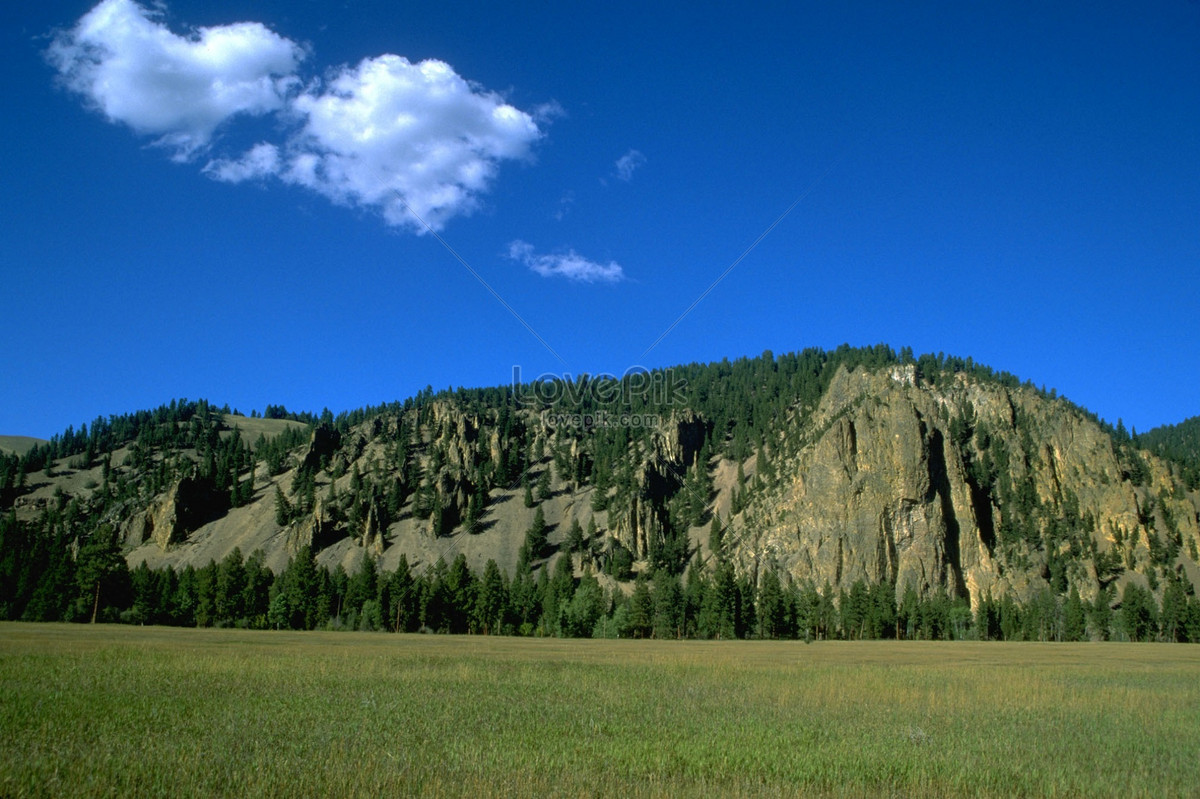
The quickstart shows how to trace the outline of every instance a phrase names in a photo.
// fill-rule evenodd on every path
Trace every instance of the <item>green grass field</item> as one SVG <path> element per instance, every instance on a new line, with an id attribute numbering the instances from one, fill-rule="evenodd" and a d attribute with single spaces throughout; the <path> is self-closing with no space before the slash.
<path id="1" fill-rule="evenodd" d="M 0 796 L 177 796 L 620 795 L 941 795 L 1186 796 L 1200 789 L 1200 647 L 1186 645 L 575 641 L 330 633 L 287 633 L 7 623 L 0 629 Z"/>

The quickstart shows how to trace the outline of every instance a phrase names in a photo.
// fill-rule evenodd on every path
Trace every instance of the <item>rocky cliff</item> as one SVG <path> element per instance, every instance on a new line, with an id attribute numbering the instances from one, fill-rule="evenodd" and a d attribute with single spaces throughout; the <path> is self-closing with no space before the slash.
<path id="1" fill-rule="evenodd" d="M 910 584 L 923 593 L 938 588 L 972 600 L 1011 593 L 1024 600 L 1045 585 L 1074 586 L 1088 599 L 1119 576 L 1154 583 L 1175 569 L 1196 583 L 1197 497 L 1185 491 L 1167 464 L 1148 454 L 1119 449 L 1110 436 L 1077 410 L 1027 389 L 980 384 L 963 378 L 936 389 L 919 384 L 911 366 L 878 371 L 839 371 L 812 417 L 775 437 L 774 475 L 735 522 L 731 555 L 744 571 L 774 566 L 798 579 L 839 587 L 858 581 L 893 583 L 899 592 Z M 802 442 L 788 453 L 788 440 Z"/>

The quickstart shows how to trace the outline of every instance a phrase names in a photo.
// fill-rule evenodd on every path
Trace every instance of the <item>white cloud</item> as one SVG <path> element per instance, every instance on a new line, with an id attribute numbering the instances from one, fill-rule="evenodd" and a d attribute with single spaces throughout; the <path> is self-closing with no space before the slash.
<path id="1" fill-rule="evenodd" d="M 500 96 L 469 83 L 444 62 L 429 60 L 414 64 L 399 56 L 384 55 L 338 71 L 323 92 L 310 89 L 296 98 L 291 108 L 304 119 L 302 130 L 290 142 L 286 167 L 279 173 L 282 180 L 303 185 L 337 202 L 378 207 L 390 223 L 425 230 L 406 205 L 436 231 L 451 217 L 472 212 L 494 177 L 500 160 L 528 158 L 531 145 L 543 135 L 531 116 L 504 102 Z"/>
<path id="2" fill-rule="evenodd" d="M 425 232 L 425 224 L 438 231 L 450 218 L 475 211 L 504 159 L 528 159 L 532 145 L 543 135 L 540 126 L 562 112 L 552 103 L 526 113 L 505 102 L 502 97 L 464 79 L 443 61 L 427 60 L 414 64 L 397 55 L 384 55 L 333 70 L 326 81 L 313 80 L 302 88 L 297 71 L 305 53 L 298 45 L 255 22 L 200 29 L 187 38 L 171 33 L 156 15 L 131 0 L 104 0 L 69 30 L 57 36 L 47 54 L 68 87 L 82 95 L 114 122 L 123 123 L 173 149 L 175 160 L 186 161 L 212 148 L 216 131 L 224 122 L 240 114 L 275 114 L 290 127 L 278 143 L 262 142 L 237 157 L 215 155 L 202 169 L 215 180 L 234 182 L 272 177 L 307 188 L 341 204 L 373 208 L 391 224 Z"/>
<path id="3" fill-rule="evenodd" d="M 210 161 L 204 168 L 204 173 L 219 181 L 235 183 L 250 180 L 264 178 L 278 174 L 280 167 L 280 159 L 278 147 L 269 143 L 260 143 L 249 150 L 238 160 L 221 159 Z"/>
<path id="4" fill-rule="evenodd" d="M 173 150 L 175 160 L 186 160 L 209 144 L 218 126 L 238 114 L 259 115 L 281 110 L 304 50 L 258 23 L 247 22 L 200 29 L 187 38 L 176 35 L 154 19 L 155 14 L 129 0 L 105 0 L 80 19 L 75 28 L 57 35 L 46 54 L 68 88 L 81 94 L 113 122 L 126 124 L 138 133 L 159 136 L 157 143 Z"/>
<path id="5" fill-rule="evenodd" d="M 624 279 L 623 268 L 615 262 L 610 261 L 607 265 L 589 260 L 571 250 L 564 254 L 536 254 L 532 245 L 517 239 L 509 245 L 508 257 L 524 264 L 534 272 L 545 277 L 561 277 L 581 282 L 618 282 Z"/>
<path id="6" fill-rule="evenodd" d="M 646 163 L 646 158 L 641 152 L 635 149 L 632 149 L 615 161 L 616 177 L 625 182 L 629 182 L 632 178 L 634 171 Z"/>

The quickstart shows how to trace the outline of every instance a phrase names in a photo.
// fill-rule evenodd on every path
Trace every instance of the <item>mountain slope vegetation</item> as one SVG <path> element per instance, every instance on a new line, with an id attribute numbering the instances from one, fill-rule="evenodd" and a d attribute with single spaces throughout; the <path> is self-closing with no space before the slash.
<path id="1" fill-rule="evenodd" d="M 1191 491 L 1200 490 L 1200 416 L 1196 416 L 1174 425 L 1161 426 L 1136 437 L 1138 447 L 1149 451 L 1164 459 L 1175 462 L 1182 467 L 1182 478 L 1187 488 Z"/>
<path id="2" fill-rule="evenodd" d="M 591 636 L 1109 638 L 1200 640 L 1195 421 L 1134 437 L 1062 398 L 967 359 L 845 346 L 654 371 L 435 393 L 351 413 L 293 414 L 278 406 L 244 417 L 202 401 L 177 401 L 152 411 L 96 420 L 19 454 L 0 454 L 0 614 L 6 618 L 146 621 L 159 623 L 308 628 L 323 626 Z"/>

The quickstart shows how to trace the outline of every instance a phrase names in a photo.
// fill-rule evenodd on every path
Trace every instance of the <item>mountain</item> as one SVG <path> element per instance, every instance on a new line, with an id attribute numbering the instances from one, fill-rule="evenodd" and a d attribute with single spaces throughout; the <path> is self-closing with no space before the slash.
<path id="1" fill-rule="evenodd" d="M 742 633 L 764 630 L 763 592 L 783 591 L 795 617 L 803 597 L 845 610 L 863 597 L 895 608 L 938 601 L 981 630 L 1003 623 L 1003 608 L 1051 607 L 1031 636 L 1060 636 L 1069 608 L 1087 606 L 1095 634 L 1107 635 L 1107 611 L 1137 602 L 1186 628 L 1186 607 L 1196 608 L 1194 586 L 1200 583 L 1200 497 L 1195 480 L 1195 421 L 1133 438 L 1062 398 L 965 359 L 844 347 L 631 374 L 419 395 L 405 402 L 320 418 L 274 408 L 248 419 L 202 402 L 179 401 L 153 411 L 98 420 L 19 455 L 0 455 L 0 504 L 9 509 L 0 546 L 0 610 L 8 617 L 34 617 L 55 603 L 41 594 L 56 562 L 77 572 L 69 594 L 93 586 L 92 614 L 101 607 L 99 580 L 78 577 L 94 551 L 106 551 L 109 572 L 182 575 L 249 555 L 268 583 L 292 572 L 298 557 L 326 577 L 359 574 L 365 557 L 377 574 L 442 575 L 453 560 L 468 578 L 498 569 L 506 581 L 591 580 L 616 603 L 636 606 L 644 578 L 668 581 L 731 586 Z"/>

